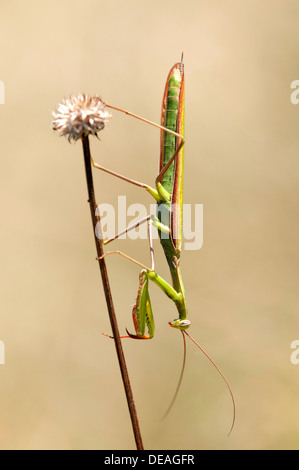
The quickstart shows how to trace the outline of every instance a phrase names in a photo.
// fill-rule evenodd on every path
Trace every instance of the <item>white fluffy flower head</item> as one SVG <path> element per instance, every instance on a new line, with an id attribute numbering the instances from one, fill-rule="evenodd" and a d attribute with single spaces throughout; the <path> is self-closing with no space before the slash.
<path id="1" fill-rule="evenodd" d="M 75 141 L 84 136 L 91 134 L 97 136 L 97 133 L 105 127 L 105 124 L 111 116 L 106 107 L 105 103 L 97 95 L 91 96 L 80 94 L 77 96 L 72 95 L 68 98 L 64 98 L 53 113 L 54 119 L 52 123 L 52 128 L 57 131 L 63 136 L 67 136 L 69 141 Z"/>

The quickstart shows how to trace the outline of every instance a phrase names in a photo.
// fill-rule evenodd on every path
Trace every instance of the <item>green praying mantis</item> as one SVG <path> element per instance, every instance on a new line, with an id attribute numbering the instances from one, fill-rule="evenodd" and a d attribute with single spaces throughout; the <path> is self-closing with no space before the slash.
<path id="1" fill-rule="evenodd" d="M 127 332 L 127 336 L 121 337 L 143 340 L 152 339 L 155 333 L 154 318 L 149 293 L 149 280 L 154 283 L 175 303 L 179 317 L 168 323 L 172 327 L 180 330 L 184 341 L 184 359 L 179 382 L 168 412 L 176 397 L 182 378 L 185 364 L 186 350 L 186 336 L 195 343 L 211 362 L 220 374 L 227 386 L 231 396 L 233 405 L 233 418 L 230 433 L 234 425 L 235 417 L 235 402 L 230 386 L 217 365 L 187 331 L 190 326 L 188 315 L 186 297 L 180 266 L 180 261 L 182 242 L 183 189 L 184 155 L 184 99 L 185 91 L 183 55 L 181 61 L 172 67 L 167 78 L 162 102 L 161 125 L 157 124 L 128 111 L 106 104 L 110 108 L 124 113 L 160 129 L 160 158 L 159 173 L 156 179 L 154 188 L 148 185 L 119 174 L 100 165 L 91 159 L 92 165 L 96 168 L 144 189 L 150 193 L 157 203 L 157 216 L 150 215 L 142 219 L 111 238 L 102 242 L 105 246 L 122 235 L 144 223 L 148 224 L 151 266 L 148 267 L 119 250 L 108 251 L 103 256 L 118 254 L 140 266 L 142 269 L 139 275 L 139 286 L 135 305 L 132 312 L 135 334 Z M 160 240 L 170 271 L 172 285 L 161 277 L 155 270 L 152 227 L 156 227 L 158 231 Z"/>

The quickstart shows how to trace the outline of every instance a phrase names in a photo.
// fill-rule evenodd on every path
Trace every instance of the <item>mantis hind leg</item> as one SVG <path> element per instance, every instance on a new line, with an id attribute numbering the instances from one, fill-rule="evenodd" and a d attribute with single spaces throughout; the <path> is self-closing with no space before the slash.
<path id="1" fill-rule="evenodd" d="M 152 215 L 148 215 L 136 223 L 129 226 L 111 238 L 103 241 L 103 245 L 107 245 L 121 236 L 138 227 L 143 223 L 147 222 L 148 226 L 148 235 L 150 251 L 151 265 L 151 269 L 121 251 L 117 250 L 110 251 L 104 254 L 101 258 L 111 254 L 118 254 L 135 263 L 136 264 L 149 271 L 155 271 L 154 252 L 153 242 L 152 227 L 154 226 L 163 232 L 169 234 L 169 227 L 162 224 L 160 222 L 156 217 Z"/>

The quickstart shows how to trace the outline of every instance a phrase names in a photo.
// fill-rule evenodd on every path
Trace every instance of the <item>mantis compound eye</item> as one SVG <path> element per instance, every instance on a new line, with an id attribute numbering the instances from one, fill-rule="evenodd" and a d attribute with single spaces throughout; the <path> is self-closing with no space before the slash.
<path id="1" fill-rule="evenodd" d="M 191 324 L 192 323 L 188 320 L 187 319 L 183 320 L 179 319 L 175 319 L 174 321 L 167 323 L 172 327 L 177 328 L 183 330 L 188 329 Z"/>

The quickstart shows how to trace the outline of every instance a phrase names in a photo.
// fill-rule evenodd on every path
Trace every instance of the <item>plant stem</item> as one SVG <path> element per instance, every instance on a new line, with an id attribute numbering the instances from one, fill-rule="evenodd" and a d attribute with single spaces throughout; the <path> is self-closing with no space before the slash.
<path id="1" fill-rule="evenodd" d="M 96 235 L 96 225 L 98 235 L 100 229 L 99 216 L 96 212 L 97 204 L 96 204 L 92 173 L 89 140 L 88 136 L 83 136 L 82 139 L 88 194 L 88 200 L 90 207 L 92 221 L 96 247 L 97 253 L 99 260 L 99 264 L 106 301 L 116 350 L 124 387 L 130 415 L 135 439 L 137 450 L 143 450 L 143 446 L 141 434 L 138 421 L 138 418 L 135 406 L 127 368 L 120 338 L 118 326 L 114 308 L 108 275 L 106 265 L 105 258 L 101 258 L 104 254 L 102 242 Z"/>

